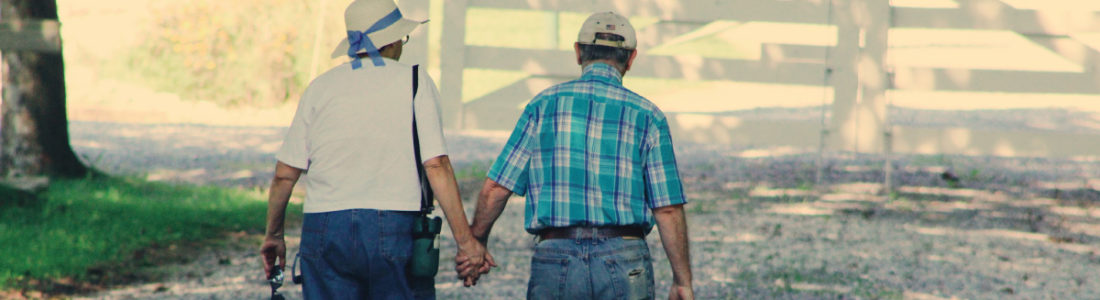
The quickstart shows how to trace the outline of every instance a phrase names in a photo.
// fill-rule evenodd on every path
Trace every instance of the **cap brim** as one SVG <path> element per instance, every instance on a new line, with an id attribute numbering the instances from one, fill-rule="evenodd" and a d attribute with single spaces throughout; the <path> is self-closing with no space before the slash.
<path id="1" fill-rule="evenodd" d="M 402 39 L 407 35 L 411 34 L 415 30 L 417 26 L 428 22 L 430 20 L 417 21 L 406 19 L 401 19 L 385 29 L 369 34 L 369 36 L 376 46 L 380 47 Z M 345 36 L 331 54 L 331 58 L 347 57 L 350 44 Z"/>
<path id="2" fill-rule="evenodd" d="M 599 39 L 597 39 L 592 42 L 577 42 L 584 45 L 594 45 L 611 47 L 615 48 L 630 49 L 635 49 L 629 45 L 624 41 L 614 41 Z"/>

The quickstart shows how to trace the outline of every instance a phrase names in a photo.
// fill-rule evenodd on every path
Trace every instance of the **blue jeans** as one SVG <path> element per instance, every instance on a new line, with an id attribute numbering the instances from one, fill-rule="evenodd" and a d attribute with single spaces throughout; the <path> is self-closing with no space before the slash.
<path id="1" fill-rule="evenodd" d="M 406 267 L 412 248 L 412 222 L 416 216 L 415 212 L 384 211 L 359 209 L 305 214 L 300 249 L 303 280 L 303 295 L 305 299 L 435 299 L 434 278 L 419 278 L 412 280 L 406 277 Z"/>
<path id="2" fill-rule="evenodd" d="M 654 277 L 650 252 L 644 239 L 608 238 L 610 239 L 554 239 L 540 241 L 535 247 L 531 263 L 530 279 L 528 284 L 527 299 L 654 299 Z"/>

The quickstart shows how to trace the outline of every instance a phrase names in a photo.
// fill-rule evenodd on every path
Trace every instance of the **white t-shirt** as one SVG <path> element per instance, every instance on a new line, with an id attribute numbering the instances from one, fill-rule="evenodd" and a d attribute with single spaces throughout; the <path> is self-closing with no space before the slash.
<path id="1" fill-rule="evenodd" d="M 361 69 L 353 70 L 347 62 L 317 77 L 304 92 L 284 142 L 275 158 L 290 166 L 305 170 L 307 195 L 304 205 L 305 213 L 314 213 L 353 209 L 366 209 L 416 211 L 420 209 L 420 194 L 412 140 L 412 67 L 387 58 L 385 66 L 377 67 L 366 61 Z M 446 154 L 438 102 L 439 92 L 424 68 L 420 68 L 418 92 L 415 101 L 421 157 L 424 161 Z"/>

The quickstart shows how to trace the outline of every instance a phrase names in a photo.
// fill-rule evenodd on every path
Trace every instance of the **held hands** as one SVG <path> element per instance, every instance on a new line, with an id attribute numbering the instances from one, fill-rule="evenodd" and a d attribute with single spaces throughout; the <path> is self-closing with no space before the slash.
<path id="1" fill-rule="evenodd" d="M 464 286 L 469 287 L 475 285 L 481 275 L 489 273 L 491 267 L 497 266 L 493 258 L 481 242 L 473 239 L 459 246 L 458 252 L 455 258 L 455 270 L 459 279 L 464 279 Z"/>

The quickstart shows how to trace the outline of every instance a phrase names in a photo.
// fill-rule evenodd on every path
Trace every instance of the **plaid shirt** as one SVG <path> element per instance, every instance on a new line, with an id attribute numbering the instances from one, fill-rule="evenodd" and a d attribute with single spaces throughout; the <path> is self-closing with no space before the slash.
<path id="1" fill-rule="evenodd" d="M 664 115 L 653 103 L 623 87 L 621 74 L 608 64 L 594 63 L 586 66 L 580 79 L 553 86 L 540 93 L 526 106 L 502 152 L 488 172 L 488 177 L 517 194 L 526 196 L 525 229 L 534 234 L 546 227 L 624 225 L 638 225 L 650 231 L 654 223 L 651 209 L 686 202 L 675 159 L 667 121 Z"/>

